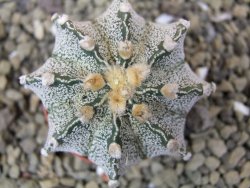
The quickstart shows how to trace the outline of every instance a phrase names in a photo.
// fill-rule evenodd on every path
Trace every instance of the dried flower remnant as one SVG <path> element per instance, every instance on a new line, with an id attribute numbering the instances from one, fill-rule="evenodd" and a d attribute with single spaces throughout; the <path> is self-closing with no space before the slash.
<path id="1" fill-rule="evenodd" d="M 20 83 L 35 92 L 41 99 L 48 112 L 49 131 L 46 143 L 41 152 L 44 156 L 51 152 L 62 151 L 74 153 L 81 156 L 86 156 L 104 170 L 109 177 L 109 187 L 119 187 L 118 179 L 128 167 L 144 159 L 162 155 L 182 156 L 185 161 L 189 158 L 191 153 L 187 153 L 183 134 L 184 130 L 185 118 L 191 107 L 200 99 L 211 94 L 215 89 L 215 85 L 205 82 L 195 75 L 184 61 L 183 42 L 190 23 L 182 19 L 174 23 L 164 25 L 147 22 L 134 11 L 127 0 L 115 0 L 105 13 L 93 21 L 81 22 L 71 21 L 67 15 L 53 15 L 52 19 L 56 29 L 56 41 L 52 55 L 41 68 L 31 74 L 20 77 Z"/>

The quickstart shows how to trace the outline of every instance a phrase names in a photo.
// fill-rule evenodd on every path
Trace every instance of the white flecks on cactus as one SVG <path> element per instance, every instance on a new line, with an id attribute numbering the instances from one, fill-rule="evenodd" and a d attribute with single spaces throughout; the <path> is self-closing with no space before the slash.
<path id="1" fill-rule="evenodd" d="M 121 153 L 121 146 L 119 144 L 115 143 L 111 143 L 109 146 L 109 154 L 110 154 L 112 158 L 119 159 L 120 159 L 122 154 Z"/>
<path id="2" fill-rule="evenodd" d="M 82 49 L 83 48 L 85 50 L 89 51 L 93 51 L 95 47 L 95 42 L 91 37 L 87 36 L 84 37 L 84 38 L 79 41 L 79 43 Z"/>
<path id="3" fill-rule="evenodd" d="M 45 86 L 49 86 L 53 84 L 54 84 L 55 80 L 55 75 L 53 73 L 47 72 L 41 75 L 43 76 L 41 77 L 42 81 L 42 85 Z"/>
<path id="4" fill-rule="evenodd" d="M 185 117 L 193 105 L 201 98 L 212 93 L 216 88 L 214 84 L 210 84 L 197 77 L 185 62 L 183 46 L 185 36 L 190 25 L 188 21 L 182 19 L 174 23 L 161 25 L 146 21 L 135 12 L 126 0 L 115 0 L 105 13 L 93 21 L 78 22 L 72 21 L 65 15 L 56 15 L 52 17 L 54 24 L 56 41 L 52 55 L 43 66 L 34 72 L 20 78 L 20 83 L 35 92 L 40 98 L 48 112 L 49 130 L 47 140 L 44 147 L 40 152 L 44 155 L 58 151 L 70 152 L 89 157 L 96 165 L 102 167 L 110 179 L 109 183 L 110 187 L 119 185 L 118 179 L 128 167 L 144 159 L 162 155 L 181 156 L 185 159 L 189 158 L 191 154 L 187 154 L 184 134 Z"/>

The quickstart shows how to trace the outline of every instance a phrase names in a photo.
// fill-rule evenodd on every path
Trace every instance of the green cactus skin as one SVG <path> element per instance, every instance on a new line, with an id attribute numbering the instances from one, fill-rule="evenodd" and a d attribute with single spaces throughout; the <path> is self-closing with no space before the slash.
<path id="1" fill-rule="evenodd" d="M 209 96 L 215 89 L 215 85 L 206 82 L 198 78 L 184 61 L 183 43 L 189 25 L 188 21 L 182 19 L 174 23 L 164 25 L 148 22 L 136 14 L 126 0 L 115 0 L 105 13 L 93 21 L 81 22 L 70 21 L 66 15 L 53 15 L 52 20 L 56 29 L 56 38 L 55 45 L 52 55 L 41 68 L 30 74 L 20 77 L 20 83 L 37 94 L 48 111 L 49 132 L 46 143 L 41 151 L 45 156 L 49 152 L 64 151 L 86 156 L 104 170 L 110 178 L 109 187 L 115 187 L 119 185 L 118 179 L 128 167 L 135 164 L 144 159 L 162 155 L 187 157 L 186 148 L 183 134 L 186 115 L 194 104 L 204 96 Z"/>

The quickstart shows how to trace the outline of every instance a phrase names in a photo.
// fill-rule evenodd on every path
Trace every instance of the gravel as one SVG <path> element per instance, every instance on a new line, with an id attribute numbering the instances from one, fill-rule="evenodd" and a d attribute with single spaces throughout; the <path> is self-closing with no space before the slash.
<path id="1" fill-rule="evenodd" d="M 230 154 L 227 163 L 228 161 L 228 166 L 231 168 L 235 168 L 238 164 L 242 158 L 243 158 L 246 153 L 245 149 L 242 147 L 237 147 L 237 148 L 233 150 Z"/>
<path id="2" fill-rule="evenodd" d="M 185 133 L 188 149 L 193 155 L 190 161 L 166 157 L 158 157 L 151 160 L 145 160 L 137 166 L 132 168 L 121 177 L 121 188 L 132 187 L 165 188 L 191 188 L 200 187 L 204 188 L 227 187 L 250 188 L 250 155 L 249 151 L 250 117 L 250 49 L 249 0 L 234 1 L 230 0 L 174 1 L 148 0 L 143 1 L 131 0 L 137 12 L 147 19 L 152 21 L 165 22 L 183 17 L 189 19 L 192 23 L 185 42 L 185 48 L 186 62 L 202 77 L 217 84 L 217 90 L 211 97 L 201 100 L 189 114 Z M 52 154 L 47 158 L 41 157 L 40 150 L 45 142 L 48 129 L 38 97 L 22 87 L 18 83 L 19 76 L 31 72 L 41 66 L 44 61 L 51 55 L 54 44 L 54 37 L 51 30 L 50 15 L 55 12 L 64 12 L 70 15 L 73 19 L 82 20 L 92 19 L 104 11 L 111 0 L 77 0 L 73 1 L 49 0 L 22 0 L 5 3 L 1 2 L 0 9 L 0 156 L 0 188 L 72 188 L 90 188 L 107 187 L 105 182 L 96 174 L 95 165 L 85 163 L 68 153 L 60 153 Z"/>
<path id="3" fill-rule="evenodd" d="M 216 139 L 212 139 L 208 141 L 208 147 L 213 154 L 218 157 L 222 157 L 227 151 L 227 148 L 223 140 Z"/>

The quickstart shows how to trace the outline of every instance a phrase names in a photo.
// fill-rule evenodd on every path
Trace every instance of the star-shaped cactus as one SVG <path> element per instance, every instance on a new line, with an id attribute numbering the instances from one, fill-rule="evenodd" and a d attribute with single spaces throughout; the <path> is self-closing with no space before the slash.
<path id="1" fill-rule="evenodd" d="M 39 96 L 48 112 L 49 131 L 46 143 L 41 151 L 45 156 L 49 152 L 62 151 L 75 153 L 82 156 L 86 156 L 100 167 L 102 167 L 109 177 L 109 185 L 114 187 L 118 185 L 118 177 L 123 174 L 125 169 L 143 159 L 163 155 L 187 157 L 186 148 L 183 134 L 184 130 L 185 118 L 191 107 L 202 97 L 210 95 L 215 88 L 215 84 L 210 84 L 198 78 L 184 61 L 183 42 L 190 23 L 182 19 L 174 23 L 164 25 L 148 22 L 135 13 L 130 4 L 125 0 L 115 0 L 105 13 L 93 21 L 77 22 L 69 20 L 67 15 L 55 15 L 51 18 L 56 28 L 56 41 L 52 55 L 41 68 L 31 74 L 20 77 L 20 82 Z"/>

